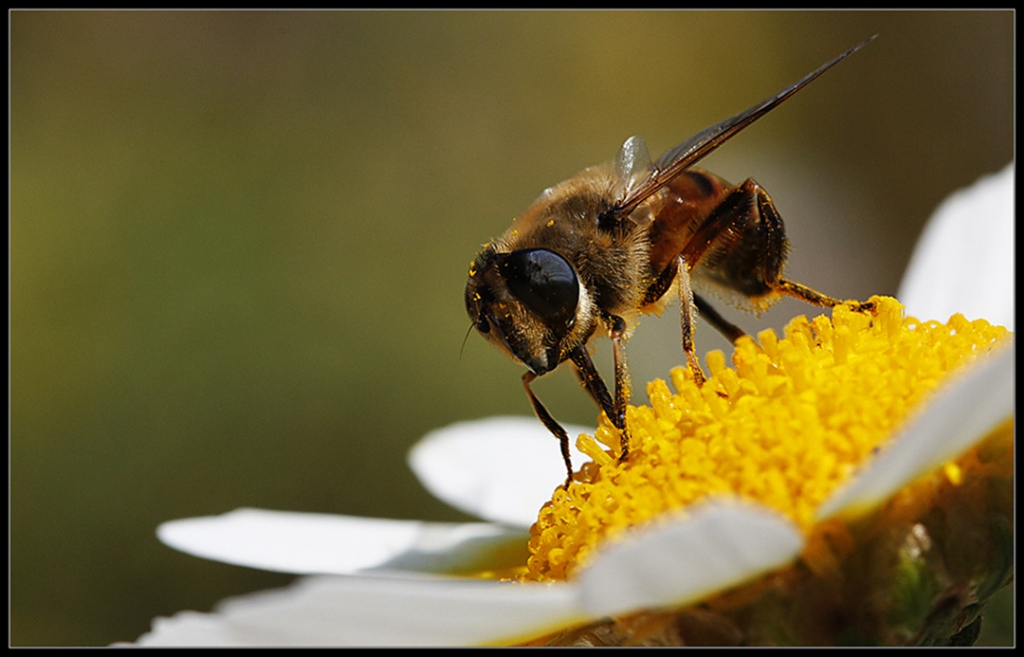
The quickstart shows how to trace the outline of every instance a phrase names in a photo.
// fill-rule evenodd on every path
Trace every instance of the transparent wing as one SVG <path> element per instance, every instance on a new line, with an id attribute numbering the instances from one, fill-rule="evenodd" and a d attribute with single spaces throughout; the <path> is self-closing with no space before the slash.
<path id="1" fill-rule="evenodd" d="M 624 193 L 610 211 L 613 217 L 621 217 L 629 214 L 641 203 L 682 172 L 703 158 L 739 132 L 769 112 L 802 88 L 844 59 L 874 39 L 875 35 L 833 59 L 791 86 L 744 111 L 704 130 L 668 151 L 657 160 L 643 178 L 627 185 Z M 632 137 L 620 152 L 620 158 L 630 144 Z"/>
<path id="2" fill-rule="evenodd" d="M 615 172 L 620 188 L 615 190 L 616 198 L 625 198 L 631 195 L 632 189 L 648 175 L 652 165 L 651 158 L 646 144 L 643 138 L 639 136 L 632 136 L 624 142 L 615 159 Z"/>

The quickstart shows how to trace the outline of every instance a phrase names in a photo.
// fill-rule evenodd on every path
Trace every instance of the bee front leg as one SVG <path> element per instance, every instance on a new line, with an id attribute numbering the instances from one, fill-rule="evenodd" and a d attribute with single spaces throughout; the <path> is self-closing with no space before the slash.
<path id="1" fill-rule="evenodd" d="M 530 387 L 530 383 L 538 377 L 533 372 L 529 371 L 523 375 L 522 380 L 529 399 L 537 416 L 544 425 L 559 441 L 562 455 L 567 471 L 567 478 L 562 487 L 567 490 L 573 476 L 573 471 L 569 446 L 569 438 L 565 429 L 558 424 L 535 395 Z"/>
<path id="2" fill-rule="evenodd" d="M 629 449 L 629 439 L 625 421 L 625 411 L 629 396 L 628 375 L 626 371 L 621 336 L 626 324 L 618 317 L 622 325 L 617 341 L 613 336 L 613 352 L 615 360 L 615 399 L 613 400 L 604 382 L 583 345 L 577 347 L 570 353 L 570 357 L 577 369 L 577 374 L 587 390 L 620 433 L 620 461 L 626 460 Z"/>
<path id="3" fill-rule="evenodd" d="M 576 367 L 576 373 L 582 384 L 601 410 L 611 418 L 615 416 L 613 400 L 602 378 L 594 365 L 584 345 L 575 348 L 570 354 L 570 358 Z"/>

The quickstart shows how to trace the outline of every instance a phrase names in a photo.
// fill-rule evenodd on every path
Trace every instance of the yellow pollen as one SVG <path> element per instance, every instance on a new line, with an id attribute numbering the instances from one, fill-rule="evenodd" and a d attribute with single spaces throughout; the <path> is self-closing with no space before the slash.
<path id="1" fill-rule="evenodd" d="M 959 465 L 954 462 L 949 462 L 944 465 L 943 470 L 944 474 L 951 484 L 957 486 L 961 484 L 963 480 L 963 472 Z"/>
<path id="2" fill-rule="evenodd" d="M 1007 329 L 955 315 L 945 324 L 902 317 L 903 307 L 894 298 L 873 297 L 875 312 L 859 314 L 844 306 L 833 308 L 832 317 L 796 318 L 786 327 L 784 339 L 769 330 L 737 341 L 730 368 L 718 350 L 706 356 L 709 379 L 698 389 L 689 370 L 680 367 L 670 371 L 675 394 L 664 380 L 654 380 L 647 388 L 650 405 L 627 408 L 627 423 L 631 440 L 629 459 L 619 463 L 619 435 L 604 415 L 594 436 L 581 435 L 576 445 L 593 461 L 583 464 L 566 491 L 558 488 L 531 529 L 530 554 L 523 579 L 545 581 L 569 578 L 601 542 L 668 511 L 681 509 L 714 494 L 739 496 L 776 509 L 809 533 L 813 526 L 815 510 L 858 466 L 884 443 L 947 376 L 1009 337 Z M 960 483 L 963 473 L 954 462 L 944 465 L 943 474 L 953 486 Z"/>

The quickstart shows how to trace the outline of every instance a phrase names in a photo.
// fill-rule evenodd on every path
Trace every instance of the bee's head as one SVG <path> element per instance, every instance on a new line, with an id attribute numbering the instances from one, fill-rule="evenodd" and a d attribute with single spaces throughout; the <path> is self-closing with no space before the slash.
<path id="1" fill-rule="evenodd" d="M 594 325 L 589 297 L 572 264 L 562 256 L 548 249 L 532 248 L 499 253 L 493 245 L 487 245 L 472 264 L 465 293 L 465 300 L 468 313 L 478 331 L 538 375 L 551 371 L 568 357 L 570 351 L 593 332 Z"/>

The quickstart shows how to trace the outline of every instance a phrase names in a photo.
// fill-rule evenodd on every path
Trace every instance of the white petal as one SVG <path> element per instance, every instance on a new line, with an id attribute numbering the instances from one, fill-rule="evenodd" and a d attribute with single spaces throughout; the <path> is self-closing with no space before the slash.
<path id="1" fill-rule="evenodd" d="M 696 509 L 687 517 L 670 520 L 632 534 L 605 549 L 574 583 L 540 584 L 433 578 L 309 577 L 285 588 L 238 597 L 221 602 L 213 613 L 184 612 L 154 621 L 153 630 L 137 641 L 144 646 L 427 646 L 500 645 L 522 641 L 560 629 L 597 620 L 605 615 L 664 605 L 684 604 L 791 562 L 802 551 L 804 539 L 792 523 L 769 510 L 749 504 L 720 501 Z"/>
<path id="2" fill-rule="evenodd" d="M 162 524 L 157 531 L 159 539 L 169 546 L 192 555 L 236 565 L 295 574 L 348 574 L 370 571 L 393 573 L 464 572 L 474 567 L 499 567 L 526 563 L 528 535 L 523 531 L 486 523 L 433 523 L 320 514 L 240 509 L 223 515 L 177 520 Z"/>
<path id="3" fill-rule="evenodd" d="M 565 481 L 566 472 L 557 441 L 536 418 L 516 417 L 494 417 L 480 420 L 461 422 L 429 433 L 414 446 L 408 456 L 409 465 L 426 489 L 439 499 L 458 509 L 485 519 L 528 528 L 535 521 L 540 507 L 551 498 L 552 492 Z M 588 459 L 574 447 L 575 438 L 581 433 L 593 434 L 593 429 L 572 425 L 564 425 L 570 437 L 574 469 Z"/>
<path id="4" fill-rule="evenodd" d="M 1012 329 L 1014 316 L 1014 164 L 1010 163 L 1003 171 L 986 177 L 947 198 L 930 219 L 919 241 L 904 277 L 898 296 L 909 314 L 921 320 L 946 321 L 953 313 L 961 312 L 969 319 L 985 318 L 992 323 Z"/>
<path id="5" fill-rule="evenodd" d="M 849 484 L 838 491 L 819 508 L 818 520 L 841 514 L 856 514 L 876 506 L 913 480 L 961 454 L 1011 416 L 1014 410 L 1015 366 L 1015 345 L 1010 345 L 986 357 L 939 391 L 918 416 L 909 423 L 894 439 L 890 447 L 879 454 Z"/>
<path id="6" fill-rule="evenodd" d="M 751 504 L 721 500 L 694 508 L 687 516 L 656 523 L 630 534 L 626 541 L 610 543 L 579 576 L 583 608 L 597 616 L 619 614 L 638 609 L 680 605 L 697 601 L 712 593 L 743 582 L 793 561 L 803 550 L 804 536 L 791 521 L 769 509 Z"/>
<path id="7" fill-rule="evenodd" d="M 210 615 L 184 611 L 171 618 L 155 619 L 152 631 L 139 638 L 139 645 L 153 646 L 460 646 L 528 639 L 582 620 L 577 612 L 577 592 L 569 585 L 528 585 L 506 582 L 476 580 L 346 578 L 342 577 L 307 577 L 288 587 L 225 600 Z"/>

